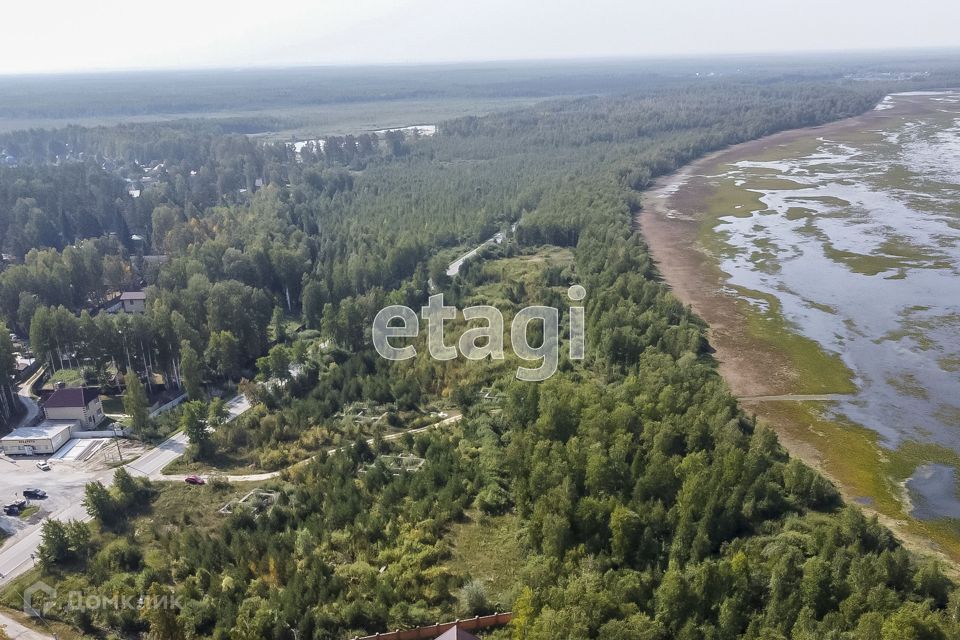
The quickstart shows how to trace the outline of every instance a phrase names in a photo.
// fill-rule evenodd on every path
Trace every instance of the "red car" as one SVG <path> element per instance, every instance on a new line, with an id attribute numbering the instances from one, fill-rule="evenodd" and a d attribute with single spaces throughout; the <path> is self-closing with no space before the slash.
<path id="1" fill-rule="evenodd" d="M 185 482 L 192 485 L 203 485 L 207 482 L 201 477 L 196 475 L 190 475 L 185 478 Z"/>

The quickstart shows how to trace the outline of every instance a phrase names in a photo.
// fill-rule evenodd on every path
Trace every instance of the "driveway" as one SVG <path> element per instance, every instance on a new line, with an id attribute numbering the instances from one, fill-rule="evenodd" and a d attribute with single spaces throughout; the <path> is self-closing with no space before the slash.
<path id="1" fill-rule="evenodd" d="M 41 416 L 41 410 L 37 402 L 32 396 L 31 385 L 45 372 L 42 366 L 38 371 L 20 386 L 17 393 L 21 403 L 25 406 L 27 412 L 16 427 L 30 426 Z"/>
<path id="2" fill-rule="evenodd" d="M 187 435 L 180 431 L 169 438 L 156 447 L 125 466 L 126 470 L 133 476 L 154 477 L 159 475 L 163 468 L 182 456 L 189 444 Z"/>

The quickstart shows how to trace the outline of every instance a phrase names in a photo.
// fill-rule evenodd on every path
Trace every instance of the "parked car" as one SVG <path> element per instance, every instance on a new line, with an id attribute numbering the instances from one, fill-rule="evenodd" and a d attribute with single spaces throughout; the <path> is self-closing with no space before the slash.
<path id="1" fill-rule="evenodd" d="M 45 461 L 38 461 L 36 464 L 37 468 L 41 470 L 42 471 L 50 471 L 51 469 L 50 465 Z"/>
<path id="2" fill-rule="evenodd" d="M 190 475 L 185 478 L 185 482 L 192 485 L 203 485 L 207 483 L 202 477 L 195 475 Z"/>
<path id="3" fill-rule="evenodd" d="M 3 506 L 3 510 L 6 515 L 15 516 L 19 515 L 22 511 L 26 508 L 27 504 L 25 500 L 19 500 Z"/>
<path id="4" fill-rule="evenodd" d="M 35 499 L 44 499 L 47 497 L 47 493 L 44 490 L 36 488 L 28 488 L 23 490 L 23 494 L 26 498 Z"/>

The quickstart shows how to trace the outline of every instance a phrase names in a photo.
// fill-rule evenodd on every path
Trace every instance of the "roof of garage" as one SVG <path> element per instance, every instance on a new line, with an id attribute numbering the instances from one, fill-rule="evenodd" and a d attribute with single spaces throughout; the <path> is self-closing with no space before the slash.
<path id="1" fill-rule="evenodd" d="M 37 425 L 30 427 L 22 427 L 15 429 L 10 433 L 2 438 L 0 440 L 4 441 L 9 440 L 36 440 L 49 439 L 55 437 L 60 434 L 65 430 L 69 430 L 77 424 L 77 421 L 49 420 L 45 420 Z"/>

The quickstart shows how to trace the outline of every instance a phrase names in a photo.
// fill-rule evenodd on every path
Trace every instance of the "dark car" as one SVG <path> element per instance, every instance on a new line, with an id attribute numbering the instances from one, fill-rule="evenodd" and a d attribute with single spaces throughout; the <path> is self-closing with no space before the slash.
<path id="1" fill-rule="evenodd" d="M 23 494 L 26 498 L 35 499 L 45 499 L 48 494 L 44 490 L 36 488 L 28 488 L 23 490 Z"/>
<path id="2" fill-rule="evenodd" d="M 6 515 L 15 516 L 19 515 L 26 507 L 26 501 L 20 500 L 15 502 L 4 505 L 3 510 Z"/>
<path id="3" fill-rule="evenodd" d="M 190 475 L 185 478 L 185 482 L 192 485 L 203 485 L 207 482 L 201 477 L 196 475 Z"/>

